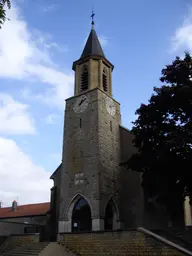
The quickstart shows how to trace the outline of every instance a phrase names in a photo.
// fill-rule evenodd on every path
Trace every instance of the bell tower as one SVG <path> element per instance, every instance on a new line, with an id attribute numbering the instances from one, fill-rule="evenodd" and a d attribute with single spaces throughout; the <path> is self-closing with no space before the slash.
<path id="1" fill-rule="evenodd" d="M 112 71 L 114 67 L 105 56 L 98 38 L 94 26 L 94 20 L 92 20 L 92 27 L 85 46 L 80 58 L 72 64 L 75 72 L 74 96 L 66 100 L 64 127 L 63 148 L 60 180 L 59 223 L 59 233 L 77 231 L 85 231 L 111 229 L 119 228 L 118 197 L 118 183 L 119 167 L 120 145 L 120 137 L 119 126 L 121 122 L 120 108 L 120 104 L 112 98 Z"/>
<path id="2" fill-rule="evenodd" d="M 92 89 L 98 88 L 103 91 L 110 96 L 112 96 L 112 72 L 114 67 L 106 58 L 103 51 L 97 35 L 94 26 L 94 21 L 92 21 L 92 28 L 81 56 L 78 60 L 73 63 L 73 69 L 75 72 L 75 88 L 74 95 L 76 96 L 85 92 Z"/>

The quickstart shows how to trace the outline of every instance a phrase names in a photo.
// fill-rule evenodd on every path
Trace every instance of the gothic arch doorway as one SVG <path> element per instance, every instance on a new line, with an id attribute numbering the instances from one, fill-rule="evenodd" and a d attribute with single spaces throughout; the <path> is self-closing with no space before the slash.
<path id="1" fill-rule="evenodd" d="M 90 207 L 87 201 L 82 197 L 77 201 L 73 209 L 72 216 L 72 232 L 89 231 L 93 230 L 92 229 L 92 226 L 91 211 Z"/>
<path id="2" fill-rule="evenodd" d="M 108 203 L 106 207 L 105 213 L 104 226 L 105 230 L 112 230 L 117 229 L 117 227 L 118 215 L 116 206 L 113 200 L 111 199 Z"/>

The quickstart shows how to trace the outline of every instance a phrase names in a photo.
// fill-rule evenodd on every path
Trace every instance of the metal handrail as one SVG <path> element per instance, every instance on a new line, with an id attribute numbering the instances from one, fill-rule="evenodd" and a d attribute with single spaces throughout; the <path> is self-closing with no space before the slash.
<path id="1" fill-rule="evenodd" d="M 169 246 L 170 246 L 188 255 L 191 255 L 192 256 L 192 252 L 172 242 L 152 232 L 142 227 L 138 227 L 137 230 L 141 232 L 151 236 L 168 245 Z"/>

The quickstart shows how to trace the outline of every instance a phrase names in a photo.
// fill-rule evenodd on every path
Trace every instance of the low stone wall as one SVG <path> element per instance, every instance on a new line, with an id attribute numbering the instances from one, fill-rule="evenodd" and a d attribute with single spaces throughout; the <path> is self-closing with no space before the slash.
<path id="1" fill-rule="evenodd" d="M 26 235 L 11 235 L 8 237 L 6 239 L 0 247 L 0 253 L 6 252 L 11 250 L 17 247 L 30 243 L 38 243 L 39 241 L 39 234 L 28 234 L 30 235 L 24 234 Z"/>
<path id="2" fill-rule="evenodd" d="M 7 236 L 0 236 L 0 246 L 4 243 L 7 238 Z"/>

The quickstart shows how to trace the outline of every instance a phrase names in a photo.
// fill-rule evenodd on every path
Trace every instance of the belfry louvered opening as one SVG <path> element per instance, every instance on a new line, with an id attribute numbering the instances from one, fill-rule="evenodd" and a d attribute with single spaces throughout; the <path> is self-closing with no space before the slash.
<path id="1" fill-rule="evenodd" d="M 87 90 L 88 88 L 88 68 L 86 65 L 84 66 L 83 67 L 81 75 L 81 91 Z"/>
<path id="2" fill-rule="evenodd" d="M 107 72 L 104 68 L 103 73 L 103 89 L 106 93 L 108 90 L 107 77 Z"/>

